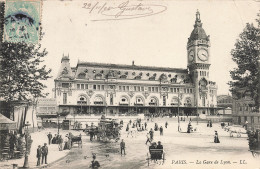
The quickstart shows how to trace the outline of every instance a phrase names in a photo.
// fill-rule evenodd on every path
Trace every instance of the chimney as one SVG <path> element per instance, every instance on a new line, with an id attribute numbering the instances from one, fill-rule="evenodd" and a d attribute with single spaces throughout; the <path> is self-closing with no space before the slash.
<path id="1" fill-rule="evenodd" d="M 134 61 L 132 61 L 132 66 L 134 66 Z"/>

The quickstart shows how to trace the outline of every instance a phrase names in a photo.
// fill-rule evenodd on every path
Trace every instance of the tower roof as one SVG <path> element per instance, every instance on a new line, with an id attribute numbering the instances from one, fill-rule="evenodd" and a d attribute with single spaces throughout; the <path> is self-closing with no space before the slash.
<path id="1" fill-rule="evenodd" d="M 71 60 L 69 58 L 69 53 L 68 56 L 65 56 L 63 53 L 63 56 L 61 60 L 61 62 L 65 60 L 69 60 L 67 61 Z"/>
<path id="2" fill-rule="evenodd" d="M 189 43 L 190 41 L 199 40 L 207 40 L 208 42 L 209 38 L 206 34 L 205 30 L 202 28 L 202 24 L 200 18 L 200 14 L 198 10 L 197 10 L 196 14 L 196 18 L 194 28 L 189 38 Z"/>

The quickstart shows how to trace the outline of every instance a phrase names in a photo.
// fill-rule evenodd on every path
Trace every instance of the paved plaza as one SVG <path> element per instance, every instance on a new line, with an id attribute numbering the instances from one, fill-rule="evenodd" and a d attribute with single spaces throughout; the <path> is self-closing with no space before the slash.
<path id="1" fill-rule="evenodd" d="M 155 163 L 153 161 L 149 167 L 147 161 L 148 145 L 145 144 L 147 131 L 139 132 L 135 135 L 127 137 L 126 126 L 126 122 L 124 122 L 124 127 L 121 133 L 121 137 L 126 143 L 126 156 L 121 156 L 119 143 L 101 143 L 96 141 L 90 142 L 88 137 L 82 131 L 83 139 L 83 148 L 73 148 L 65 158 L 50 166 L 52 169 L 76 168 L 81 169 L 89 167 L 92 159 L 92 153 L 95 153 L 102 168 L 126 168 L 131 169 L 142 168 L 191 168 L 195 167 L 204 168 L 254 168 L 260 165 L 259 161 L 253 158 L 251 154 L 248 150 L 247 134 L 242 134 L 242 137 L 238 138 L 234 135 L 236 137 L 230 137 L 230 134 L 222 129 L 219 123 L 213 123 L 213 128 L 206 127 L 206 123 L 200 123 L 197 125 L 196 121 L 192 122 L 193 127 L 198 129 L 193 133 L 186 133 L 188 122 L 181 122 L 182 133 L 177 131 L 178 127 L 177 118 L 170 119 L 166 118 L 163 119 L 154 119 L 153 122 L 148 122 L 148 129 L 153 128 L 155 122 L 164 127 L 164 133 L 162 137 L 157 130 L 154 136 L 154 141 L 162 141 L 166 155 L 166 160 L 163 165 L 160 160 Z M 214 143 L 214 131 L 217 130 L 219 134 L 220 143 L 218 144 Z M 169 125 L 167 129 L 165 129 L 165 121 L 168 121 Z"/>

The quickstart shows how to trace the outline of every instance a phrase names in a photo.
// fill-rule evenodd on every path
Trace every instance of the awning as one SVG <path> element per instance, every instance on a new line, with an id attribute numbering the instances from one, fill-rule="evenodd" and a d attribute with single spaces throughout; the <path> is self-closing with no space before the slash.
<path id="1" fill-rule="evenodd" d="M 16 122 L 13 121 L 4 116 L 5 115 L 0 114 L 0 128 L 1 132 L 3 130 L 15 130 L 16 128 Z"/>

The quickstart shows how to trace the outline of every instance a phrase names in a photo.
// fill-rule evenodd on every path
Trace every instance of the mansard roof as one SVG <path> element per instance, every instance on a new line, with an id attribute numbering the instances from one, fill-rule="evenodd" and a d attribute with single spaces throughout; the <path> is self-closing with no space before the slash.
<path id="1" fill-rule="evenodd" d="M 103 68 L 118 69 L 127 69 L 138 70 L 155 71 L 169 72 L 180 73 L 188 73 L 188 71 L 187 69 L 177 68 L 162 67 L 148 66 L 131 65 L 119 64 L 104 63 L 88 62 L 83 62 L 79 61 L 77 65 L 77 67 L 82 67 L 80 66 L 89 67 Z"/>

